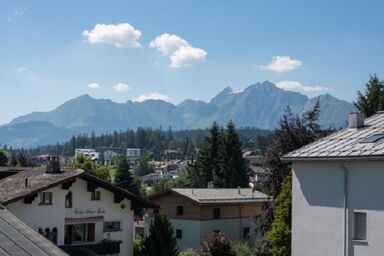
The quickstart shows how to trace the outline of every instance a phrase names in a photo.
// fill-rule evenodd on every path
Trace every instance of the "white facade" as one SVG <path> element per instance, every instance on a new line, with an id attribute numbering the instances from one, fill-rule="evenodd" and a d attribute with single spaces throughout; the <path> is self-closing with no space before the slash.
<path id="1" fill-rule="evenodd" d="M 304 256 L 311 255 L 315 256 L 334 255 L 362 256 L 375 255 L 383 255 L 384 249 L 384 200 L 384 188 L 383 184 L 384 178 L 384 161 L 373 161 L 312 161 L 294 162 L 293 171 L 292 197 L 293 201 L 292 210 L 292 256 Z M 361 227 L 356 221 L 355 213 L 362 213 L 365 218 L 365 222 Z M 364 238 L 356 238 L 357 231 L 362 233 Z"/>
<path id="2" fill-rule="evenodd" d="M 98 160 L 100 158 L 100 154 L 98 151 L 97 153 L 95 149 L 75 149 L 75 158 L 76 158 L 81 155 L 83 155 L 85 157 L 91 158 L 91 160 Z"/>
<path id="3" fill-rule="evenodd" d="M 47 227 L 51 230 L 56 227 L 58 231 L 57 244 L 60 246 L 65 245 L 65 226 L 77 223 L 95 223 L 94 242 L 89 242 L 85 241 L 81 242 L 72 242 L 71 245 L 90 244 L 95 244 L 100 243 L 105 239 L 110 239 L 123 241 L 120 245 L 120 255 L 133 255 L 133 223 L 134 215 L 131 209 L 131 201 L 127 199 L 123 199 L 120 203 L 114 203 L 114 197 L 113 193 L 100 187 L 96 188 L 96 191 L 100 191 L 100 200 L 91 200 L 91 192 L 87 192 L 87 182 L 78 177 L 68 190 L 62 189 L 61 185 L 48 189 L 42 192 L 52 192 L 52 205 L 39 205 L 40 201 L 40 196 L 36 197 L 31 204 L 25 204 L 23 199 L 7 205 L 8 210 L 18 217 L 27 224 L 37 231 L 42 228 L 43 232 Z M 120 222 L 120 229 L 115 231 L 104 232 L 104 222 Z M 65 208 L 65 197 L 69 191 L 72 193 L 72 208 Z"/>
<path id="4" fill-rule="evenodd" d="M 127 157 L 130 158 L 139 158 L 141 155 L 141 149 L 139 148 L 127 148 Z"/>

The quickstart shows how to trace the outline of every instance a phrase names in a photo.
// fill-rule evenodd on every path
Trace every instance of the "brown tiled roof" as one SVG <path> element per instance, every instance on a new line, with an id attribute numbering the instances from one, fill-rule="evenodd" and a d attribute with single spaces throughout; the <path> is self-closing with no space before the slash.
<path id="1" fill-rule="evenodd" d="M 364 159 L 384 159 L 384 139 L 369 143 L 362 143 L 362 141 L 374 134 L 384 134 L 384 112 L 379 112 L 371 117 L 364 120 L 365 126 L 358 129 L 353 129 L 347 128 L 334 133 L 330 135 L 289 153 L 283 156 L 282 159 L 288 161 L 311 160 L 324 160 L 357 159 L 355 160 Z"/>
<path id="2" fill-rule="evenodd" d="M 62 168 L 62 172 L 57 174 L 49 174 L 45 173 L 46 168 L 28 168 L 23 171 L 21 171 L 0 181 L 0 203 L 4 204 L 8 204 L 23 198 L 30 196 L 39 192 L 66 182 L 82 175 L 85 171 L 81 169 L 74 169 Z"/>
<path id="3" fill-rule="evenodd" d="M 4 179 L 0 180 L 0 203 L 5 205 L 30 196 L 36 195 L 37 193 L 78 178 L 95 183 L 96 185 L 112 192 L 117 193 L 126 198 L 132 201 L 135 207 L 145 207 L 149 208 L 157 206 L 150 203 L 145 199 L 135 195 L 123 189 L 89 174 L 80 169 L 61 168 L 61 173 L 54 174 L 45 172 L 46 168 L 42 167 L 37 168 L 28 168 Z"/>

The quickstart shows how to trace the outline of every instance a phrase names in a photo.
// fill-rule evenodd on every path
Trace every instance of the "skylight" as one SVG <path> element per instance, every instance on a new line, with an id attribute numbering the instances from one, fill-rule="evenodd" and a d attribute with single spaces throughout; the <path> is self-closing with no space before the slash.
<path id="1" fill-rule="evenodd" d="M 384 138 L 384 133 L 377 133 L 379 134 L 374 134 L 367 137 L 360 142 L 361 143 L 373 143 L 378 141 Z"/>

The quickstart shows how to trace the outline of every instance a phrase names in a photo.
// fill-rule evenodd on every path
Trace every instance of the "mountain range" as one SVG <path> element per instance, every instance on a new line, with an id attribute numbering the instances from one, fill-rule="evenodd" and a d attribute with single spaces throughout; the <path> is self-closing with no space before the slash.
<path id="1" fill-rule="evenodd" d="M 321 95 L 314 98 L 309 98 L 301 93 L 282 90 L 269 81 L 264 81 L 249 86 L 242 90 L 237 90 L 227 87 L 208 102 L 193 100 L 188 99 L 176 105 L 160 100 L 149 100 L 142 102 L 135 102 L 117 103 L 107 99 L 95 99 L 86 94 L 67 101 L 50 112 L 35 112 L 13 119 L 10 123 L 0 126 L 0 143 L 16 147 L 31 147 L 39 145 L 52 144 L 69 139 L 73 134 L 82 133 L 89 133 L 93 130 L 97 134 L 118 130 L 135 129 L 139 127 L 161 127 L 166 128 L 170 125 L 174 130 L 183 129 L 208 128 L 214 120 L 223 125 L 230 119 L 234 121 L 237 127 L 256 127 L 264 129 L 274 129 L 277 125 L 279 119 L 288 105 L 294 113 L 301 113 L 312 108 L 319 99 L 321 111 L 319 121 L 320 125 L 325 128 L 332 127 L 344 127 L 346 122 L 347 114 L 356 110 L 352 103 L 338 99 L 329 94 Z"/>

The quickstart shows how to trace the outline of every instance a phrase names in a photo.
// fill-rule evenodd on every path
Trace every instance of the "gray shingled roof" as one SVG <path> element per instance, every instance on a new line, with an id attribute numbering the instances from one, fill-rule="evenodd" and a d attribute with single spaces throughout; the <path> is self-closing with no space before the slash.
<path id="1" fill-rule="evenodd" d="M 378 113 L 364 121 L 365 125 L 364 127 L 357 129 L 352 129 L 348 128 L 334 133 L 330 135 L 287 154 L 282 157 L 283 160 L 291 161 L 300 160 L 326 160 L 333 159 L 337 160 L 344 159 L 384 159 L 384 139 L 382 139 L 372 143 L 360 143 L 366 138 L 374 134 L 384 133 L 384 112 L 378 112 Z"/>
<path id="2" fill-rule="evenodd" d="M 224 203 L 244 203 L 253 202 L 268 201 L 269 196 L 258 191 L 253 192 L 251 188 L 240 188 L 240 194 L 238 188 L 211 188 L 213 189 L 205 188 L 176 188 L 174 189 L 170 189 L 167 191 L 173 191 L 181 195 L 189 198 L 201 204 Z M 154 195 L 149 198 L 156 197 L 156 195 Z M 159 194 L 163 192 L 157 193 Z"/>
<path id="3" fill-rule="evenodd" d="M 51 242 L 41 235 L 35 231 L 0 205 L 0 255 L 24 256 L 46 256 L 50 255 L 55 256 L 63 256 L 68 254 L 65 253 Z"/>

